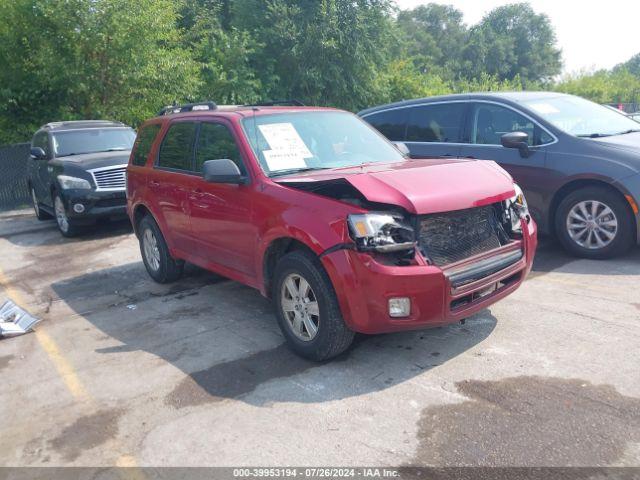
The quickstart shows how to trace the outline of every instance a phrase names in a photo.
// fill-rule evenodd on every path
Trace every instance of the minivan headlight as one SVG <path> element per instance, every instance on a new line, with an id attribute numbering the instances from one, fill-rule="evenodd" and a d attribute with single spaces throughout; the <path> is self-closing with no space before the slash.
<path id="1" fill-rule="evenodd" d="M 516 233 L 522 233 L 521 218 L 526 217 L 528 220 L 529 214 L 528 206 L 523 192 L 519 185 L 514 183 L 515 195 L 506 202 L 507 209 L 511 222 L 511 230 Z"/>
<path id="2" fill-rule="evenodd" d="M 348 223 L 351 237 L 354 239 L 359 250 L 364 251 L 374 251 L 382 253 L 398 252 L 412 250 L 415 246 L 415 234 L 413 228 L 409 225 L 400 217 L 395 215 L 384 213 L 368 213 L 366 214 L 354 214 L 348 216 Z"/>
<path id="3" fill-rule="evenodd" d="M 65 175 L 59 175 L 57 178 L 60 184 L 61 188 L 65 190 L 72 189 L 92 189 L 91 185 L 88 180 L 76 177 L 69 176 Z"/>

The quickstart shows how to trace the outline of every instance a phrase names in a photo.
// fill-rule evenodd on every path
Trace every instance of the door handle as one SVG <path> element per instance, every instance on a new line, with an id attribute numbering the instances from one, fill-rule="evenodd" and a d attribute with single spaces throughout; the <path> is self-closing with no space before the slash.
<path id="1" fill-rule="evenodd" d="M 154 180 L 150 180 L 149 185 L 152 187 L 157 187 L 161 184 L 158 181 Z"/>

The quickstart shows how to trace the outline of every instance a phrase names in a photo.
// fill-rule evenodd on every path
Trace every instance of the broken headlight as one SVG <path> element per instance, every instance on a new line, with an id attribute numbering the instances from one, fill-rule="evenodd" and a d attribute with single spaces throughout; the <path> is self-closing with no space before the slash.
<path id="1" fill-rule="evenodd" d="M 522 233 L 521 219 L 524 217 L 529 221 L 529 212 L 527 203 L 523 191 L 518 185 L 514 183 L 515 194 L 513 197 L 506 201 L 507 212 L 511 222 L 511 230 L 515 233 Z"/>
<path id="2" fill-rule="evenodd" d="M 360 251 L 373 251 L 383 253 L 406 251 L 414 249 L 415 245 L 415 234 L 413 228 L 408 224 L 404 220 L 401 216 L 383 213 L 370 213 L 366 214 L 354 214 L 348 216 L 348 222 L 350 233 Z"/>

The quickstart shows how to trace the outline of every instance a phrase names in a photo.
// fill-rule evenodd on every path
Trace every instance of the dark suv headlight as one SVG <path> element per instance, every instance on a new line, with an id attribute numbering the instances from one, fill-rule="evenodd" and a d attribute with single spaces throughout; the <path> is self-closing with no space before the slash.
<path id="1" fill-rule="evenodd" d="M 348 223 L 351 237 L 354 239 L 359 250 L 364 251 L 373 251 L 381 253 L 408 251 L 415 248 L 415 233 L 412 227 L 401 217 L 396 215 L 385 213 L 368 213 L 366 214 L 354 214 L 348 216 Z"/>
<path id="2" fill-rule="evenodd" d="M 521 218 L 525 217 L 528 219 L 530 216 L 527 203 L 522 189 L 516 184 L 514 184 L 515 194 L 514 196 L 506 201 L 506 205 L 511 221 L 511 230 L 515 233 L 522 233 Z"/>

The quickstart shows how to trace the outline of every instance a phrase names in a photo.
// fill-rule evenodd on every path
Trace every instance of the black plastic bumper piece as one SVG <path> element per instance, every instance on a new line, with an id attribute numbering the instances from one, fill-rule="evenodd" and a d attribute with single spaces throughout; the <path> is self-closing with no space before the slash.
<path id="1" fill-rule="evenodd" d="M 523 250 L 518 250 L 497 255 L 475 263 L 463 269 L 456 270 L 447 275 L 453 288 L 458 288 L 491 275 L 495 274 L 519 261 L 523 256 Z"/>

